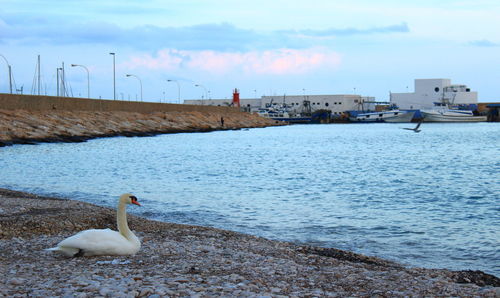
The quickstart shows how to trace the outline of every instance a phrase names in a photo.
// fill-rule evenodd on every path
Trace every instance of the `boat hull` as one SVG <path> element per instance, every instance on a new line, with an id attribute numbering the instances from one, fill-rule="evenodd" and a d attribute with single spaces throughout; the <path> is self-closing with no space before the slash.
<path id="1" fill-rule="evenodd" d="M 281 117 L 272 117 L 271 119 L 279 121 L 282 121 L 292 123 L 310 123 L 312 119 L 309 117 L 291 117 L 287 118 Z"/>
<path id="2" fill-rule="evenodd" d="M 488 119 L 487 118 L 486 116 L 476 116 L 464 114 L 465 115 L 455 114 L 450 114 L 435 112 L 429 112 L 421 111 L 422 114 L 425 122 L 484 122 Z"/>
<path id="3" fill-rule="evenodd" d="M 368 123 L 379 122 L 400 123 L 407 122 L 411 122 L 415 112 L 413 111 L 401 111 L 395 110 L 397 111 L 374 112 L 370 113 L 363 113 L 359 114 L 354 117 L 349 117 L 350 121 L 353 122 Z"/>
<path id="4" fill-rule="evenodd" d="M 415 112 L 414 111 L 410 111 L 403 114 L 397 116 L 391 117 L 384 119 L 385 122 L 394 123 L 402 123 L 411 122 L 414 116 Z"/>

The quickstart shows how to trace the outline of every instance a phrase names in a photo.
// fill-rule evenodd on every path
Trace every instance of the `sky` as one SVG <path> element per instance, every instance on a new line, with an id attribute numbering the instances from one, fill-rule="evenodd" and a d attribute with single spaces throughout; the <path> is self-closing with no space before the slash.
<path id="1" fill-rule="evenodd" d="M 140 1 L 122 0 L 0 0 L 0 92 L 9 93 L 7 61 L 11 67 L 16 89 L 23 89 L 24 94 L 36 93 L 35 82 L 37 55 L 41 57 L 41 93 L 56 95 L 56 69 L 64 66 L 68 92 L 75 97 L 87 97 L 87 71 L 82 67 L 71 67 L 71 63 L 83 65 L 89 70 L 91 98 L 113 99 L 113 57 L 108 53 L 115 52 L 116 99 L 139 100 L 141 82 L 144 101 L 178 102 L 179 94 L 181 100 L 207 98 L 220 99 L 231 98 L 233 88 L 239 88 L 242 98 L 253 98 L 265 95 L 287 95 L 356 94 L 375 97 L 379 101 L 388 101 L 390 92 L 413 92 L 415 79 L 448 78 L 455 84 L 464 84 L 476 91 L 480 102 L 500 101 L 500 0 L 442 0 L 438 1 L 364 0 L 329 1 L 261 0 L 190 0 L 176 1 L 144 0 Z"/>

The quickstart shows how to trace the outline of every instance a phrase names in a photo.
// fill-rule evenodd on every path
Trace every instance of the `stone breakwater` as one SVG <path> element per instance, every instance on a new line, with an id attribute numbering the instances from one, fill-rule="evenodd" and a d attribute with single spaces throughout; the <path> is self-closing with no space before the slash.
<path id="1" fill-rule="evenodd" d="M 210 228 L 175 224 L 153 221 L 129 214 L 129 225 L 142 240 L 142 248 L 137 255 L 116 257 L 110 256 L 67 258 L 43 250 L 78 231 L 91 228 L 115 228 L 115 210 L 77 201 L 35 195 L 0 189 L 0 297 L 52 296 L 81 297 L 209 297 L 216 296 L 235 297 L 343 297 L 347 296 L 376 297 L 421 297 L 425 296 L 496 297 L 500 294 L 500 280 L 494 276 L 477 271 L 454 271 L 405 267 L 395 263 L 340 250 L 296 245 L 291 243 L 274 241 L 233 232 Z"/>
<path id="2" fill-rule="evenodd" d="M 79 142 L 94 138 L 117 136 L 145 136 L 168 133 L 189 132 L 205 132 L 209 131 L 274 126 L 283 124 L 252 114 L 235 112 L 231 113 L 225 113 L 197 111 L 182 111 L 143 113 L 139 113 L 119 111 L 70 111 L 58 110 L 38 111 L 16 110 L 0 110 L 0 146 L 16 144 L 32 144 L 42 142 Z M 224 125 L 220 122 L 223 116 Z"/>

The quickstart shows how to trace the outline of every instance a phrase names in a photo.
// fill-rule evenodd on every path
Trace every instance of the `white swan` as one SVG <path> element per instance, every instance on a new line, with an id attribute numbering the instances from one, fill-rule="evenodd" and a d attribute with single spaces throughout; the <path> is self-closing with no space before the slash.
<path id="1" fill-rule="evenodd" d="M 135 196 L 127 193 L 120 196 L 117 211 L 117 224 L 119 232 L 108 229 L 95 229 L 85 230 L 63 240 L 55 247 L 46 250 L 57 251 L 69 257 L 103 255 L 131 255 L 138 252 L 141 245 L 140 241 L 128 227 L 126 215 L 126 208 L 127 204 L 134 204 L 140 206 Z"/>

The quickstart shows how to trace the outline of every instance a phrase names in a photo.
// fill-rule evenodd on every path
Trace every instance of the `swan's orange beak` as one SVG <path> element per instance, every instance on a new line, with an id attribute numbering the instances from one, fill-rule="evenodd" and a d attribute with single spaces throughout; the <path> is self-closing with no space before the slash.
<path id="1" fill-rule="evenodd" d="M 141 206 L 138 201 L 136 197 L 134 196 L 130 196 L 131 202 L 131 203 L 136 205 Z"/>

